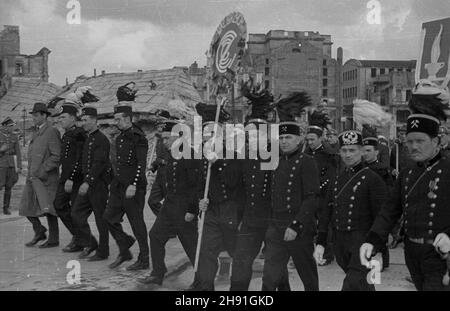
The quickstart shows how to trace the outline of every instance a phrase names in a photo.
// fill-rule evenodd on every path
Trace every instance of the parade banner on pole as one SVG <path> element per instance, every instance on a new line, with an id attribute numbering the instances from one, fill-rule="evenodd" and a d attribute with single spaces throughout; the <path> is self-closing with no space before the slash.
<path id="1" fill-rule="evenodd" d="M 423 23 L 420 50 L 420 55 L 417 63 L 416 72 L 416 83 L 422 79 L 427 79 L 440 85 L 443 87 L 449 86 L 450 82 L 450 18 L 438 20 Z"/>
<path id="2" fill-rule="evenodd" d="M 224 76 L 230 68 L 234 73 L 240 64 L 240 60 L 242 56 L 247 36 L 247 29 L 244 17 L 240 12 L 233 12 L 224 18 L 218 27 L 213 37 L 210 48 L 209 54 L 213 62 L 211 68 L 216 76 Z"/>

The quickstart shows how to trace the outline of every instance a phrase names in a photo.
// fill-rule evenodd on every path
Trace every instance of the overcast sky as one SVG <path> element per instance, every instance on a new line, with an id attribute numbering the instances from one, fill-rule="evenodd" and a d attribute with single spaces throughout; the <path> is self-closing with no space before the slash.
<path id="1" fill-rule="evenodd" d="M 230 12 L 239 11 L 244 14 L 249 33 L 265 33 L 273 29 L 312 31 L 332 35 L 334 57 L 338 46 L 344 47 L 344 60 L 351 58 L 374 59 L 417 59 L 419 35 L 422 22 L 450 16 L 450 0 L 379 0 L 381 7 L 381 25 L 369 24 L 367 20 L 367 0 L 178 0 L 79 0 L 81 7 L 81 25 L 71 25 L 66 22 L 68 0 L 0 0 L 0 27 L 4 24 L 20 26 L 21 44 L 21 54 L 34 54 L 45 46 L 51 50 L 49 65 L 50 81 L 60 85 L 64 84 L 67 76 L 71 83 L 75 77 L 84 74 L 88 76 L 93 75 L 93 69 L 115 72 L 170 68 L 174 66 L 187 66 L 196 61 L 201 65 L 205 65 L 205 52 L 220 21 Z"/>

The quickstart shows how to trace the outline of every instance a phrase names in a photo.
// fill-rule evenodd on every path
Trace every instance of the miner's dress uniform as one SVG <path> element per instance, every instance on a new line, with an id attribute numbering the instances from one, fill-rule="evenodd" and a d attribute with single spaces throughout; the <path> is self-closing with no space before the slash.
<path id="1" fill-rule="evenodd" d="M 0 190 L 4 188 L 3 207 L 3 211 L 8 211 L 9 210 L 12 191 L 12 187 L 17 183 L 18 179 L 18 175 L 16 169 L 16 164 L 14 158 L 15 155 L 17 158 L 17 169 L 22 169 L 22 163 L 21 152 L 19 142 L 17 135 L 10 133 L 6 130 L 2 130 L 0 133 Z"/>
<path id="2" fill-rule="evenodd" d="M 366 163 L 369 168 L 376 173 L 382 178 L 389 190 L 391 190 L 392 189 L 394 185 L 394 181 L 392 176 L 390 173 L 389 168 L 385 168 L 379 161 L 380 160 L 376 160 L 370 163 Z"/>
<path id="3" fill-rule="evenodd" d="M 381 177 L 367 167 L 362 162 L 351 168 L 347 168 L 340 174 L 336 178 L 334 184 L 330 189 L 329 194 L 329 203 L 321 216 L 319 220 L 319 233 L 317 244 L 326 246 L 326 234 L 330 220 L 335 231 L 334 249 L 337 262 L 346 274 L 343 284 L 342 290 L 375 290 L 373 285 L 368 284 L 367 279 L 367 275 L 370 270 L 361 265 L 359 258 L 359 250 L 382 205 L 387 201 L 387 189 Z"/>
<path id="4" fill-rule="evenodd" d="M 199 282 L 200 282 L 199 289 L 213 291 L 214 289 L 214 282 L 218 267 L 218 256 L 222 250 L 226 250 L 231 257 L 233 257 L 235 248 L 238 231 L 238 226 L 242 217 L 243 203 L 243 190 L 241 164 L 239 160 L 218 160 L 211 166 L 211 177 L 209 187 L 209 205 L 206 212 L 200 254 L 198 270 Z M 208 163 L 205 159 L 203 162 L 204 181 L 206 179 L 206 175 Z M 199 191 L 199 197 L 203 198 L 203 191 Z M 202 181 L 201 188 L 206 184 Z"/>
<path id="5" fill-rule="evenodd" d="M 336 175 L 337 171 L 338 162 L 339 160 L 337 155 L 332 152 L 329 148 L 325 148 L 325 146 L 321 145 L 315 150 L 311 150 L 311 148 L 306 148 L 305 153 L 312 156 L 316 161 L 320 175 L 319 179 L 320 181 L 320 185 L 319 206 L 318 213 L 320 213 L 320 209 L 323 209 L 326 204 L 327 197 L 328 191 L 330 184 L 334 179 Z M 333 239 L 333 231 L 331 227 L 328 233 L 328 243 L 327 247 L 325 251 L 324 258 L 330 262 L 334 260 L 333 247 L 332 243 Z"/>
<path id="6" fill-rule="evenodd" d="M 394 181 L 389 169 L 385 168 L 381 164 L 378 160 L 376 160 L 370 163 L 366 163 L 367 166 L 381 177 L 385 183 L 389 194 L 393 191 Z M 389 250 L 386 244 L 384 247 L 380 249 L 380 250 L 382 254 L 383 265 L 383 269 L 389 267 L 390 258 L 389 251 Z"/>
<path id="7" fill-rule="evenodd" d="M 157 171 L 156 177 L 152 184 L 150 194 L 148 200 L 148 205 L 156 217 L 159 213 L 162 207 L 161 201 L 167 196 L 166 178 L 165 174 L 166 170 L 166 166 L 160 166 Z"/>
<path id="8" fill-rule="evenodd" d="M 247 291 L 249 287 L 253 271 L 253 262 L 260 251 L 264 241 L 271 213 L 270 209 L 271 205 L 271 192 L 270 188 L 271 170 L 261 170 L 262 161 L 257 159 L 247 159 L 242 161 L 243 182 L 245 191 L 245 205 L 243 215 L 242 224 L 239 230 L 235 252 L 233 260 L 230 291 Z M 286 276 L 280 289 L 289 290 L 289 283 L 287 269 L 284 272 Z"/>
<path id="9" fill-rule="evenodd" d="M 77 195 L 80 186 L 83 180 L 82 171 L 82 159 L 83 147 L 87 136 L 85 132 L 82 128 L 74 126 L 66 131 L 63 135 L 61 147 L 61 158 L 60 162 L 61 166 L 61 173 L 57 190 L 54 202 L 54 206 L 58 216 L 74 238 L 75 245 L 78 245 L 77 236 L 78 238 L 78 233 L 71 216 L 71 211 Z M 64 187 L 67 180 L 73 181 L 72 191 L 68 194 L 65 190 Z"/>
<path id="10" fill-rule="evenodd" d="M 388 206 L 381 211 L 366 240 L 377 248 L 382 246 L 392 228 L 404 212 L 405 252 L 405 261 L 417 290 L 450 290 L 450 286 L 444 287 L 441 280 L 447 269 L 446 262 L 440 256 L 432 245 L 436 236 L 440 233 L 450 234 L 450 213 L 448 192 L 450 188 L 450 160 L 444 158 L 439 154 L 426 163 L 418 163 L 412 168 L 401 173 L 396 183 L 393 197 Z"/>
<path id="11" fill-rule="evenodd" d="M 87 194 L 83 196 L 78 194 L 72 211 L 72 218 L 75 226 L 79 227 L 79 232 L 80 246 L 93 248 L 97 248 L 97 254 L 104 258 L 109 257 L 109 234 L 107 221 L 103 218 L 108 198 L 108 186 L 110 181 L 111 171 L 111 166 L 109 158 L 110 147 L 110 143 L 106 136 L 97 129 L 87 135 L 88 136 L 83 146 L 82 163 L 82 173 L 84 177 L 83 182 L 88 183 L 89 187 Z M 92 212 L 94 212 L 96 225 L 99 232 L 99 244 L 92 234 L 87 220 Z"/>
<path id="12" fill-rule="evenodd" d="M 313 258 L 314 244 L 313 240 L 316 232 L 316 221 L 317 197 L 319 193 L 319 172 L 314 159 L 310 156 L 303 153 L 298 149 L 291 154 L 280 156 L 279 164 L 276 170 L 272 172 L 271 181 L 271 207 L 272 215 L 266 236 L 265 262 L 263 276 L 263 291 L 275 291 L 282 279 L 283 272 L 291 256 L 306 291 L 319 291 L 317 266 Z M 299 233 L 294 241 L 284 242 L 285 232 L 288 227 Z"/>
<path id="13" fill-rule="evenodd" d="M 162 280 L 167 270 L 164 260 L 165 254 L 165 246 L 168 240 L 175 235 L 178 237 L 191 263 L 194 264 L 198 234 L 197 229 L 197 218 L 189 222 L 184 221 L 186 213 L 198 215 L 198 198 L 197 193 L 201 179 L 201 161 L 192 159 L 175 159 L 169 154 L 167 165 L 163 168 L 158 168 L 158 177 L 161 175 L 163 180 L 162 191 L 166 190 L 164 201 L 155 221 L 149 233 L 153 269 L 151 275 Z"/>
<path id="14" fill-rule="evenodd" d="M 104 216 L 108 223 L 111 234 L 116 241 L 119 247 L 120 255 L 128 250 L 134 242 L 134 238 L 125 233 L 121 225 L 123 215 L 126 214 L 131 226 L 134 235 L 138 241 L 140 253 L 138 259 L 143 263 L 149 263 L 149 250 L 146 225 L 144 221 L 144 216 L 143 211 L 145 204 L 145 198 L 147 182 L 146 177 L 146 166 L 148 146 L 148 142 L 143 131 L 133 125 L 129 128 L 121 132 L 116 139 L 116 173 L 110 187 L 110 195 L 107 208 L 105 212 Z M 129 199 L 125 197 L 126 191 L 130 185 L 136 186 L 136 192 L 135 196 Z"/>

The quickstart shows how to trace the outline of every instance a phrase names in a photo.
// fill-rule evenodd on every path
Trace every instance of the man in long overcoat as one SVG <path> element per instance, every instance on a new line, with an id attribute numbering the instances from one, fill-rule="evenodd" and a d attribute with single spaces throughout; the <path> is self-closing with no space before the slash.
<path id="1" fill-rule="evenodd" d="M 50 115 L 44 103 L 36 103 L 31 113 L 33 117 L 33 121 L 36 129 L 31 139 L 28 150 L 28 171 L 26 183 L 22 197 L 19 210 L 19 215 L 26 216 L 32 224 L 35 235 L 33 239 L 24 245 L 31 247 L 35 245 L 40 241 L 46 239 L 46 234 L 47 229 L 41 224 L 39 217 L 46 216 L 49 228 L 49 236 L 47 241 L 38 247 L 43 248 L 55 247 L 59 245 L 59 235 L 57 215 L 53 205 L 54 200 L 58 184 L 59 172 L 60 150 L 61 140 L 59 131 L 50 125 L 46 118 Z"/>

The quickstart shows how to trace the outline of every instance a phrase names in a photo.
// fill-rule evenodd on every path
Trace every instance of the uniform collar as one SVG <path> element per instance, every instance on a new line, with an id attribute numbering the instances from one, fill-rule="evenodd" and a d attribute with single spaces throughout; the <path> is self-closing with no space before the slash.
<path id="1" fill-rule="evenodd" d="M 297 149 L 291 153 L 289 154 L 283 154 L 283 158 L 288 159 L 290 159 L 295 156 L 299 153 L 301 152 L 299 147 L 297 147 Z"/>
<path id="2" fill-rule="evenodd" d="M 324 148 L 322 144 L 321 143 L 318 147 L 313 150 L 314 152 L 322 150 Z"/>
<path id="3" fill-rule="evenodd" d="M 75 131 L 77 129 L 76 125 L 73 125 L 73 126 L 66 130 L 65 133 L 69 133 Z"/>
<path id="4" fill-rule="evenodd" d="M 134 127 L 132 126 L 130 126 L 130 127 L 124 130 L 119 130 L 122 132 L 120 133 L 125 133 L 129 131 L 132 131 L 130 130 Z"/>
<path id="5" fill-rule="evenodd" d="M 443 158 L 442 157 L 441 151 L 440 151 L 430 160 L 422 162 L 418 162 L 417 165 L 419 167 L 423 167 L 427 168 L 434 165 L 436 163 Z"/>
<path id="6" fill-rule="evenodd" d="M 368 165 L 378 163 L 378 161 L 376 158 L 375 160 L 371 162 L 367 162 L 367 164 L 370 164 Z"/>
<path id="7" fill-rule="evenodd" d="M 87 135 L 92 136 L 95 134 L 100 130 L 98 128 Z"/>
<path id="8" fill-rule="evenodd" d="M 361 162 L 357 164 L 352 167 L 348 168 L 345 169 L 346 172 L 355 173 L 359 172 L 360 170 L 364 168 L 364 164 L 362 160 Z"/>

